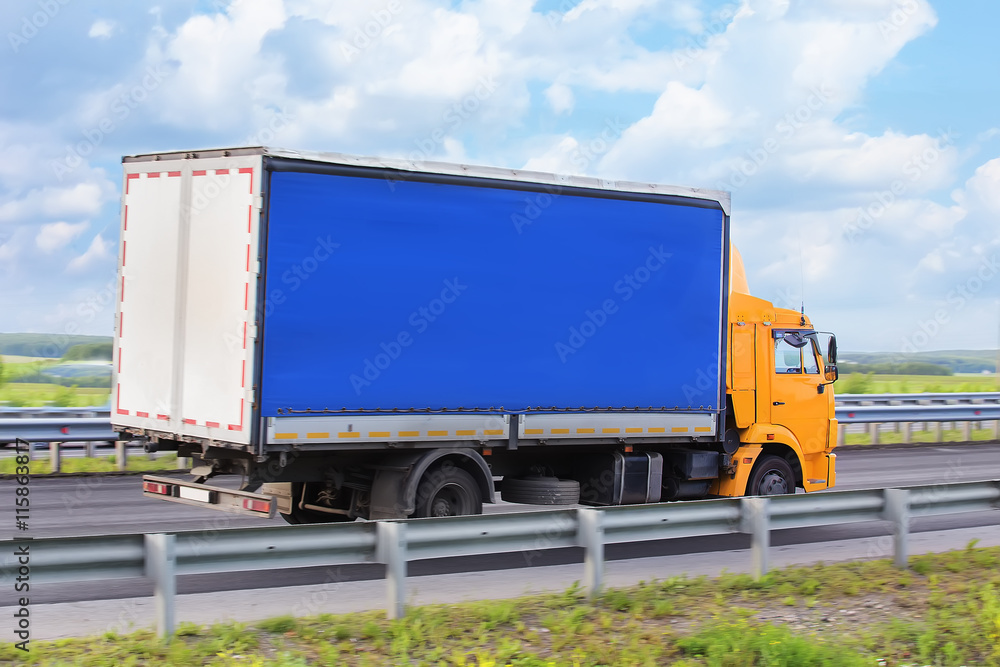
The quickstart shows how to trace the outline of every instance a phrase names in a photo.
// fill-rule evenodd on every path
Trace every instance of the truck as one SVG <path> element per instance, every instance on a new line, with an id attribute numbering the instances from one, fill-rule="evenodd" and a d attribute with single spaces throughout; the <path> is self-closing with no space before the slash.
<path id="1" fill-rule="evenodd" d="M 730 195 L 720 191 L 493 168 L 254 147 L 126 155 L 123 174 L 111 424 L 120 437 L 144 441 L 147 451 L 173 451 L 193 464 L 188 476 L 144 476 L 144 496 L 260 517 L 279 515 L 292 524 L 478 514 L 486 503 L 615 505 L 821 490 L 835 486 L 836 430 L 832 384 L 837 380 L 836 338 L 815 329 L 806 314 L 750 295 L 741 258 L 730 242 Z"/>

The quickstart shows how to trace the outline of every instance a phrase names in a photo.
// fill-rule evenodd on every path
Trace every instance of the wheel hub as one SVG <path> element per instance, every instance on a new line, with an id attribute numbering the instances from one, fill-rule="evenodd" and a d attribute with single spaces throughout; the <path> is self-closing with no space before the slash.
<path id="1" fill-rule="evenodd" d="M 782 495 L 788 492 L 787 484 L 781 474 L 776 471 L 768 471 L 763 477 L 760 484 L 760 495 Z"/>

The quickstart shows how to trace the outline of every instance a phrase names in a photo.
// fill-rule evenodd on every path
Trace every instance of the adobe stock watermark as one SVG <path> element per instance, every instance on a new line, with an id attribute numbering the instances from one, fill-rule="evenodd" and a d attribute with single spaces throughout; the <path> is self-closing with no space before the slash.
<path id="1" fill-rule="evenodd" d="M 350 41 L 340 41 L 340 52 L 348 63 L 352 63 L 359 59 L 365 51 L 374 45 L 381 43 L 386 31 L 393 23 L 402 11 L 403 7 L 401 0 L 390 0 L 384 7 L 371 11 L 367 20 L 362 24 L 355 27 L 351 34 Z"/>
<path id="2" fill-rule="evenodd" d="M 901 165 L 901 172 L 906 178 L 893 180 L 888 189 L 877 193 L 870 203 L 860 208 L 856 218 L 844 226 L 844 235 L 850 243 L 854 244 L 883 217 L 886 213 L 913 185 L 921 180 L 949 147 L 953 145 L 957 135 L 952 128 L 940 130 L 932 145 L 917 154 L 912 155 Z"/>
<path id="3" fill-rule="evenodd" d="M 931 318 L 918 322 L 917 330 L 902 339 L 900 353 L 915 353 L 926 347 L 944 329 L 950 324 L 953 315 L 963 310 L 1000 272 L 1000 257 L 995 253 L 989 257 L 982 260 L 971 276 L 948 291 L 945 298 L 949 307 L 936 310 Z"/>
<path id="4" fill-rule="evenodd" d="M 7 36 L 9 44 L 15 54 L 49 24 L 71 0 L 39 0 L 37 4 L 38 10 L 29 15 L 23 16 L 20 25 L 20 30 L 16 32 L 9 32 Z"/>
<path id="5" fill-rule="evenodd" d="M 583 143 L 578 143 L 569 153 L 570 160 L 580 173 L 585 173 L 593 162 L 610 150 L 615 141 L 620 138 L 628 126 L 617 117 L 605 119 L 605 126 L 599 134 Z M 557 196 L 561 194 L 562 187 L 557 186 L 547 186 L 544 191 L 525 198 L 523 209 L 510 215 L 510 220 L 518 234 L 523 234 L 525 229 L 541 217 L 542 213 L 551 206 Z"/>
<path id="6" fill-rule="evenodd" d="M 316 236 L 316 243 L 310 252 L 282 272 L 280 276 L 281 283 L 286 288 L 276 287 L 270 290 L 256 307 L 258 321 L 268 317 L 279 307 L 286 303 L 288 295 L 300 289 L 342 245 L 333 241 L 331 235 L 325 237 Z M 241 318 L 233 322 L 233 329 L 225 333 L 225 343 L 230 351 L 236 350 L 244 344 L 246 334 L 245 321 Z"/>
<path id="7" fill-rule="evenodd" d="M 828 104 L 834 95 L 834 91 L 828 83 L 824 82 L 811 89 L 804 101 L 792 110 L 786 113 L 775 125 L 775 133 L 767 137 L 757 147 L 745 150 L 745 157 L 741 156 L 739 164 L 732 168 L 729 179 L 718 183 L 717 190 L 734 191 L 742 187 L 764 167 L 774 155 L 778 153 L 787 141 L 791 140 L 814 116 Z"/>
<path id="8" fill-rule="evenodd" d="M 898 31 L 904 27 L 919 10 L 920 6 L 918 0 L 896 0 L 892 10 L 887 19 L 880 20 L 877 25 L 880 33 L 884 39 L 888 39 L 890 35 Z"/>
<path id="9" fill-rule="evenodd" d="M 615 298 L 607 298 L 594 310 L 585 310 L 583 318 L 580 324 L 569 327 L 567 340 L 555 341 L 555 353 L 564 364 L 604 327 L 612 316 L 619 312 L 620 304 Z M 615 282 L 612 288 L 614 293 L 621 295 L 621 304 L 630 301 L 635 295 L 651 278 L 653 274 L 663 267 L 672 254 L 665 252 L 662 244 L 657 248 L 651 246 L 644 262 Z"/>
<path id="10" fill-rule="evenodd" d="M 65 156 L 51 163 L 53 171 L 59 181 L 83 164 L 86 158 L 93 154 L 102 144 L 108 136 L 114 132 L 125 122 L 135 109 L 147 101 L 151 93 L 157 89 L 171 72 L 163 65 L 148 66 L 140 82 L 115 98 L 110 105 L 108 113 L 92 127 L 82 131 L 83 140 L 67 146 Z"/>
<path id="11" fill-rule="evenodd" d="M 416 149 L 407 154 L 407 160 L 418 164 L 429 161 L 451 134 L 481 111 L 482 107 L 501 85 L 490 75 L 479 78 L 473 90 L 461 99 L 449 105 L 442 115 L 442 122 L 422 137 L 413 140 Z M 387 175 L 385 179 L 390 191 L 395 192 L 397 183 L 409 181 L 407 173 L 398 172 Z"/>
<path id="12" fill-rule="evenodd" d="M 413 345 L 417 336 L 427 331 L 445 312 L 469 287 L 456 278 L 443 280 L 443 286 L 438 297 L 432 299 L 425 305 L 421 306 L 411 313 L 406 321 L 411 328 L 402 330 L 387 342 L 382 340 L 378 345 L 379 350 L 371 357 L 366 357 L 363 361 L 360 373 L 351 374 L 348 379 L 356 395 L 360 396 L 363 390 L 373 384 L 403 353 L 405 349 Z"/>
<path id="13" fill-rule="evenodd" d="M 449 133 L 453 132 L 479 112 L 482 106 L 499 88 L 499 82 L 491 75 L 479 78 L 476 85 L 471 92 L 458 101 L 451 104 L 442 115 L 442 123 L 433 129 L 424 137 L 413 140 L 417 150 L 411 152 L 408 157 L 411 161 L 418 162 L 426 161 L 443 144 Z"/>
<path id="14" fill-rule="evenodd" d="M 695 36 L 687 36 L 685 46 L 673 52 L 673 61 L 680 71 L 702 57 L 705 53 L 709 42 L 714 37 L 725 33 L 730 23 L 736 15 L 736 9 L 730 6 L 725 6 L 707 24 L 702 32 Z"/>

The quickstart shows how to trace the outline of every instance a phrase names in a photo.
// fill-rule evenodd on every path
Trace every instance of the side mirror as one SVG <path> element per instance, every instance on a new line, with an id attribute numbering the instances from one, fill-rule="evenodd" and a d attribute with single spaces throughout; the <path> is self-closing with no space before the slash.
<path id="1" fill-rule="evenodd" d="M 833 365 L 829 365 L 825 367 L 825 380 L 829 383 L 836 382 L 839 378 L 839 372 L 837 366 Z"/>
<path id="2" fill-rule="evenodd" d="M 837 363 L 837 345 L 836 338 L 831 335 L 828 345 L 827 356 L 830 364 L 835 367 Z"/>

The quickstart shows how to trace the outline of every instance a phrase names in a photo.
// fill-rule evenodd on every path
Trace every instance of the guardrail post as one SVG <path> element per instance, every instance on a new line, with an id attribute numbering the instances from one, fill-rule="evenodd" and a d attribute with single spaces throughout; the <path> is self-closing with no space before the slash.
<path id="1" fill-rule="evenodd" d="M 908 540 L 910 512 L 909 507 L 909 491 L 905 489 L 885 489 L 885 518 L 893 524 L 894 564 L 897 568 L 904 569 L 908 568 Z"/>
<path id="2" fill-rule="evenodd" d="M 115 448 L 116 468 L 120 471 L 125 471 L 127 468 L 127 441 L 121 440 L 117 440 L 115 443 Z"/>
<path id="3" fill-rule="evenodd" d="M 49 448 L 50 456 L 49 454 L 50 468 L 52 473 L 56 473 L 61 472 L 61 452 L 60 443 L 56 442 L 51 442 Z"/>
<path id="4" fill-rule="evenodd" d="M 1000 420 L 994 420 L 993 423 L 992 435 L 993 439 L 1000 439 Z"/>
<path id="5" fill-rule="evenodd" d="M 838 438 L 837 440 L 838 446 L 842 446 L 846 444 L 846 424 L 838 424 Z"/>
<path id="6" fill-rule="evenodd" d="M 869 425 L 869 433 L 872 445 L 879 444 L 879 423 L 873 423 Z"/>
<path id="7" fill-rule="evenodd" d="M 585 548 L 583 586 L 588 598 L 592 599 L 598 595 L 602 587 L 603 581 L 604 559 L 604 548 L 603 511 L 594 509 L 582 508 L 577 510 L 578 540 L 581 547 Z"/>
<path id="8" fill-rule="evenodd" d="M 903 426 L 902 435 L 902 443 L 907 444 L 912 443 L 912 426 L 913 426 L 911 422 L 905 422 L 901 425 Z"/>
<path id="9" fill-rule="evenodd" d="M 752 574 L 757 580 L 768 573 L 768 555 L 770 543 L 769 526 L 769 499 L 759 497 L 741 498 L 742 527 L 740 531 L 751 534 L 751 552 Z"/>
<path id="10" fill-rule="evenodd" d="M 145 558 L 145 576 L 153 580 L 154 588 L 154 599 L 156 631 L 161 638 L 166 638 L 172 635 L 175 629 L 176 569 L 176 536 L 172 534 L 144 534 Z"/>
<path id="11" fill-rule="evenodd" d="M 85 444 L 85 458 L 94 458 L 94 442 L 89 440 Z"/>
<path id="12" fill-rule="evenodd" d="M 401 523 L 380 521 L 376 523 L 377 551 L 376 560 L 386 565 L 387 606 L 386 611 L 388 620 L 403 618 L 405 612 L 405 588 L 407 569 L 407 562 L 406 525 Z"/>
<path id="13" fill-rule="evenodd" d="M 972 422 L 968 421 L 964 421 L 962 424 L 962 436 L 964 442 L 969 442 L 972 440 L 971 431 Z"/>
<path id="14" fill-rule="evenodd" d="M 943 442 L 943 422 L 934 422 L 934 426 L 933 430 L 934 436 L 934 442 Z"/>

